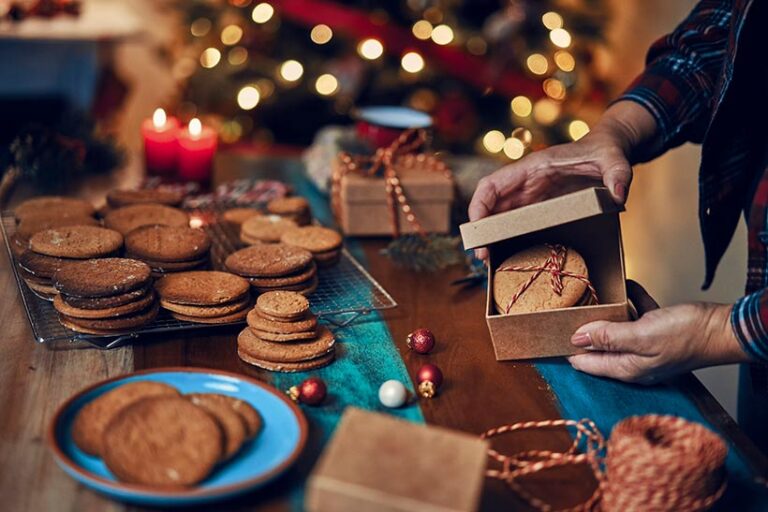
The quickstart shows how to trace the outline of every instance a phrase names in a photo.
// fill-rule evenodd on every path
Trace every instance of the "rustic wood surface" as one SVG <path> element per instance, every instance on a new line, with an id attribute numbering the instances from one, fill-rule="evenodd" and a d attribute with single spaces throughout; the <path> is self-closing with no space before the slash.
<path id="1" fill-rule="evenodd" d="M 137 510 L 108 500 L 75 483 L 56 466 L 43 441 L 48 424 L 59 404 L 79 389 L 103 379 L 141 369 L 168 366 L 203 366 L 245 373 L 269 381 L 269 375 L 241 364 L 236 355 L 235 338 L 237 330 L 203 331 L 147 339 L 136 346 L 109 350 L 51 350 L 33 341 L 5 250 L 0 257 L 0 322 L 3 332 L 0 354 L 0 500 L 3 510 L 28 511 L 57 510 Z M 533 367 L 526 363 L 496 363 L 483 316 L 485 296 L 482 288 L 466 289 L 451 287 L 449 282 L 461 275 L 461 269 L 452 269 L 436 274 L 411 273 L 395 267 L 378 252 L 385 245 L 381 239 L 363 242 L 371 274 L 398 300 L 399 307 L 383 315 L 411 377 L 425 360 L 407 349 L 404 341 L 407 333 L 418 327 L 428 327 L 436 333 L 440 343 L 430 359 L 450 376 L 439 398 L 421 403 L 426 422 L 477 433 L 493 426 L 523 420 L 558 418 L 556 399 Z M 307 451 L 293 469 L 271 485 L 255 493 L 216 508 L 224 510 L 288 510 L 286 495 L 290 484 L 306 476 L 319 453 L 319 444 L 310 439 Z M 588 496 L 593 482 L 588 472 L 575 469 L 543 483 L 535 478 L 532 482 L 534 492 L 542 492 L 563 506 Z M 722 428 L 759 465 L 763 460 L 710 395 L 690 377 L 680 383 L 711 421 Z M 483 510 L 517 509 L 523 505 L 500 482 L 487 483 L 482 502 Z M 563 433 L 525 434 L 503 443 L 510 450 L 527 444 L 557 448 L 567 447 L 568 435 Z M 221 181 L 251 172 L 247 169 L 231 169 L 220 177 Z M 413 475 L 429 485 L 429 475 Z M 550 491 L 553 483 L 557 485 L 557 494 Z"/>

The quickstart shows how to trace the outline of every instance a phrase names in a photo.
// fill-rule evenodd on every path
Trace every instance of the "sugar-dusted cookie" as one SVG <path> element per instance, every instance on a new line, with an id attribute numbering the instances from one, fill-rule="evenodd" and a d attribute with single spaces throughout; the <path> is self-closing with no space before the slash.
<path id="1" fill-rule="evenodd" d="M 196 395 L 188 395 L 187 398 L 196 406 L 201 407 L 214 417 L 219 423 L 222 429 L 224 436 L 224 452 L 222 455 L 222 460 L 228 459 L 235 455 L 240 449 L 247 438 L 248 433 L 246 424 L 242 416 L 226 403 L 211 398 L 206 394 L 200 394 Z"/>
<path id="2" fill-rule="evenodd" d="M 242 207 L 238 207 L 236 208 L 231 208 L 225 211 L 222 215 L 224 221 L 235 225 L 240 226 L 247 220 L 253 217 L 261 216 L 262 214 L 258 209 Z"/>
<path id="3" fill-rule="evenodd" d="M 125 250 L 135 257 L 158 262 L 181 262 L 200 259 L 209 252 L 211 245 L 211 240 L 207 233 L 201 229 L 192 228 L 187 226 L 180 227 L 176 226 L 150 225 L 152 226 L 143 226 L 133 230 L 125 236 Z"/>
<path id="4" fill-rule="evenodd" d="M 228 314 L 215 317 L 207 317 L 183 315 L 172 311 L 170 315 L 179 320 L 204 324 L 224 324 L 240 322 L 246 319 L 248 308 L 242 308 L 244 309 Z"/>
<path id="5" fill-rule="evenodd" d="M 87 404 L 79 410 L 73 422 L 72 431 L 72 439 L 80 449 L 88 454 L 100 456 L 102 452 L 102 438 L 106 427 L 119 411 L 140 399 L 155 396 L 179 396 L 180 394 L 176 388 L 162 383 L 147 380 L 125 383 L 101 395 Z"/>
<path id="6" fill-rule="evenodd" d="M 155 283 L 155 287 L 162 300 L 179 304 L 206 306 L 220 305 L 234 302 L 242 299 L 249 294 L 250 288 L 248 281 L 241 277 L 227 272 L 215 271 L 190 271 L 166 275 Z"/>
<path id="7" fill-rule="evenodd" d="M 150 282 L 150 269 L 148 265 L 138 260 L 126 258 L 102 258 L 98 259 L 82 260 L 66 264 L 53 275 L 54 286 L 63 293 L 70 296 L 91 298 L 112 296 L 126 293 L 143 287 Z"/>
<path id="8" fill-rule="evenodd" d="M 334 361 L 335 357 L 335 352 L 330 352 L 327 354 L 314 359 L 294 363 L 286 362 L 275 362 L 258 359 L 238 348 L 238 357 L 246 363 L 269 371 L 289 373 L 304 372 L 321 368 L 328 365 Z"/>
<path id="9" fill-rule="evenodd" d="M 281 237 L 285 232 L 299 227 L 294 221 L 275 215 L 266 215 L 264 216 L 254 216 L 244 221 L 241 226 L 241 237 L 251 243 L 260 241 L 270 243 L 274 243 L 279 242 Z"/>
<path id="10" fill-rule="evenodd" d="M 178 313 L 187 316 L 207 318 L 218 317 L 232 314 L 240 311 L 251 305 L 251 298 L 247 296 L 242 299 L 236 301 L 215 306 L 199 306 L 183 304 L 178 304 L 167 300 L 161 299 L 161 306 L 170 311 Z"/>
<path id="11" fill-rule="evenodd" d="M 22 202 L 14 211 L 14 215 L 18 221 L 22 221 L 28 216 L 33 215 L 37 215 L 41 212 L 54 212 L 69 215 L 79 215 L 91 217 L 95 214 L 95 209 L 92 204 L 87 201 L 81 199 L 61 196 L 40 196 Z"/>
<path id="12" fill-rule="evenodd" d="M 95 218 L 81 214 L 50 212 L 45 211 L 27 215 L 17 226 L 17 234 L 23 239 L 27 240 L 37 233 L 49 229 L 63 227 L 80 225 L 93 226 L 99 226 L 99 222 Z"/>
<path id="13" fill-rule="evenodd" d="M 120 411 L 109 424 L 103 436 L 103 460 L 111 472 L 120 480 L 128 483 L 168 488 L 192 486 L 206 478 L 220 459 L 224 450 L 224 437 L 221 428 L 215 418 L 202 408 L 181 397 L 153 397 L 137 401 Z"/>
<path id="14" fill-rule="evenodd" d="M 64 295 L 62 297 L 63 302 L 74 308 L 80 309 L 95 310 L 118 307 L 138 300 L 148 295 L 152 286 L 148 282 L 146 285 L 137 289 L 125 293 L 103 297 L 79 297 Z"/>
<path id="15" fill-rule="evenodd" d="M 257 307 L 260 312 L 265 314 L 269 319 L 291 320 L 303 317 L 309 310 L 309 301 L 302 295 L 298 293 L 289 291 L 274 291 L 262 294 L 257 299 Z"/>
<path id="16" fill-rule="evenodd" d="M 110 318 L 77 318 L 59 313 L 60 322 L 67 327 L 78 332 L 99 331 L 120 331 L 129 330 L 146 324 L 154 320 L 158 313 L 159 309 L 159 305 L 156 301 L 152 301 L 148 307 L 140 311 L 126 315 Z"/>
<path id="17" fill-rule="evenodd" d="M 276 288 L 308 282 L 316 273 L 317 268 L 314 262 L 311 262 L 307 267 L 294 273 L 276 277 L 249 277 L 248 280 L 253 286 L 260 287 L 271 287 Z"/>
<path id="18" fill-rule="evenodd" d="M 155 298 L 154 292 L 150 292 L 141 297 L 136 300 L 117 306 L 107 308 L 95 309 L 91 309 L 77 308 L 67 304 L 61 295 L 57 295 L 53 301 L 54 307 L 58 312 L 71 318 L 98 319 L 103 319 L 123 316 L 132 314 L 143 310 L 150 306 Z"/>
<path id="19" fill-rule="evenodd" d="M 68 263 L 79 261 L 68 258 L 62 258 L 40 254 L 28 249 L 22 252 L 18 257 L 18 262 L 21 267 L 28 272 L 38 277 L 46 278 L 50 278 L 63 266 Z"/>
<path id="20" fill-rule="evenodd" d="M 288 246 L 284 244 L 261 244 L 239 250 L 229 255 L 224 262 L 227 269 L 239 275 L 251 277 L 271 277 L 288 275 L 303 271 L 312 263 L 312 256 L 310 252 L 300 248 Z"/>
<path id="21" fill-rule="evenodd" d="M 226 404 L 233 410 L 240 415 L 245 423 L 247 432 L 247 437 L 250 439 L 256 436 L 261 430 L 263 423 L 261 416 L 253 406 L 243 400 L 228 395 L 212 393 L 192 393 L 185 396 L 193 400 L 197 398 L 209 401 L 215 401 Z"/>
<path id="22" fill-rule="evenodd" d="M 300 226 L 306 225 L 311 222 L 311 213 L 309 203 L 305 198 L 298 196 L 289 196 L 291 197 L 279 198 L 270 201 L 267 205 L 267 212 L 291 219 Z"/>
<path id="23" fill-rule="evenodd" d="M 189 226 L 189 217 L 187 213 L 179 209 L 163 205 L 147 203 L 148 204 L 137 204 L 123 207 L 113 210 L 106 214 L 104 221 L 106 227 L 116 230 L 124 235 L 137 228 L 148 225 L 161 225 L 181 227 Z"/>
<path id="24" fill-rule="evenodd" d="M 103 257 L 113 253 L 122 247 L 123 237 L 119 232 L 109 229 L 92 226 L 69 226 L 67 227 L 55 228 L 42 231 L 35 234 L 30 238 L 30 249 L 38 253 L 50 256 L 68 258 L 82 259 Z"/>
<path id="25" fill-rule="evenodd" d="M 265 293 L 279 289 L 283 291 L 293 291 L 301 294 L 307 296 L 311 295 L 317 288 L 319 282 L 318 277 L 314 276 L 305 282 L 292 285 L 288 285 L 277 287 L 271 287 L 253 286 L 260 293 Z"/>
<path id="26" fill-rule="evenodd" d="M 315 329 L 297 332 L 287 333 L 276 333 L 268 331 L 262 331 L 258 329 L 251 328 L 252 333 L 258 338 L 263 341 L 266 341 L 274 343 L 282 343 L 303 342 L 313 341 L 317 338 L 317 333 Z"/>
<path id="27" fill-rule="evenodd" d="M 264 340 L 256 336 L 252 329 L 244 329 L 238 336 L 237 344 L 240 351 L 248 354 L 257 359 L 280 363 L 292 363 L 314 359 L 323 356 L 335 349 L 335 337 L 327 328 L 320 326 L 316 333 L 311 335 L 316 337 L 310 341 L 303 341 L 299 343 L 277 343 Z"/>
<path id="28" fill-rule="evenodd" d="M 300 228 L 288 231 L 282 236 L 280 241 L 286 244 L 303 248 L 313 253 L 322 253 L 335 250 L 342 246 L 342 237 L 337 231 L 327 228 L 319 226 L 306 226 Z"/>
<path id="29" fill-rule="evenodd" d="M 263 316 L 257 308 L 253 308 L 247 315 L 247 322 L 250 327 L 259 331 L 264 331 L 279 334 L 288 334 L 298 332 L 302 332 L 315 330 L 317 326 L 317 319 L 314 315 L 310 314 L 294 321 L 285 322 L 271 320 Z"/>
<path id="30" fill-rule="evenodd" d="M 126 189 L 117 189 L 108 192 L 106 199 L 110 207 L 115 208 L 138 204 L 155 203 L 170 206 L 179 206 L 184 198 L 181 192 L 169 190 L 147 189 L 132 190 Z"/>

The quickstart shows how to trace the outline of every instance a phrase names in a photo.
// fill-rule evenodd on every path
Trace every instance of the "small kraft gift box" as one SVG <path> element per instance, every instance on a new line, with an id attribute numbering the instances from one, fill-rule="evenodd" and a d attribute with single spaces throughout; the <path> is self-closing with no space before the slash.
<path id="1" fill-rule="evenodd" d="M 465 249 L 487 247 L 489 251 L 486 318 L 497 360 L 512 360 L 570 355 L 580 352 L 570 342 L 571 335 L 581 326 L 594 320 L 624 321 L 630 318 L 625 279 L 625 273 L 619 215 L 623 208 L 615 203 L 606 188 L 589 188 L 461 225 L 460 229 Z M 509 256 L 540 244 L 557 244 L 572 248 L 582 256 L 588 271 L 588 278 L 596 295 L 596 304 L 528 312 L 499 312 L 493 298 L 495 271 Z M 560 278 L 548 262 L 542 261 L 540 265 L 520 270 L 553 283 Z"/>
<path id="2" fill-rule="evenodd" d="M 341 152 L 333 163 L 331 186 L 331 201 L 333 210 L 341 230 L 348 236 L 397 236 L 414 233 L 446 233 L 450 231 L 451 209 L 454 198 L 454 182 L 452 174 L 443 161 L 433 153 L 423 151 L 427 134 L 422 130 L 407 130 L 388 147 L 376 150 L 373 156 L 362 156 Z"/>
<path id="3" fill-rule="evenodd" d="M 309 477 L 305 502 L 308 512 L 473 512 L 478 509 L 486 466 L 488 442 L 472 435 L 443 428 L 416 424 L 382 414 L 349 407 L 345 412 L 334 434 Z M 440 477 L 432 478 L 426 476 L 437 471 Z"/>

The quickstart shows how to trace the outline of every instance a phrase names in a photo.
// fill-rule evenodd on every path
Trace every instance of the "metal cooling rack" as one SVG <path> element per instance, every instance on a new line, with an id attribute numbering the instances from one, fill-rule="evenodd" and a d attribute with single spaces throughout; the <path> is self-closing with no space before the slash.
<path id="1" fill-rule="evenodd" d="M 161 308 L 159 315 L 153 322 L 129 332 L 106 336 L 81 334 L 65 328 L 59 323 L 56 311 L 51 302 L 38 296 L 25 283 L 19 273 L 11 247 L 10 239 L 15 232 L 16 224 L 13 214 L 7 211 L 0 214 L 0 224 L 13 271 L 34 337 L 40 343 L 52 344 L 65 343 L 76 347 L 93 346 L 100 348 L 113 348 L 134 340 L 144 335 L 199 329 L 214 329 L 246 323 L 242 321 L 228 324 L 202 324 L 178 320 L 172 317 L 169 312 Z M 347 250 L 343 249 L 339 263 L 331 267 L 318 269 L 319 284 L 317 290 L 309 297 L 312 311 L 326 322 L 342 328 L 361 316 L 373 311 L 393 308 L 398 305 L 393 298 L 364 268 Z M 230 224 L 218 222 L 224 206 L 190 210 L 192 222 L 198 222 L 212 238 L 211 261 L 213 269 L 222 269 L 227 256 L 243 246 L 239 241 L 239 233 Z"/>

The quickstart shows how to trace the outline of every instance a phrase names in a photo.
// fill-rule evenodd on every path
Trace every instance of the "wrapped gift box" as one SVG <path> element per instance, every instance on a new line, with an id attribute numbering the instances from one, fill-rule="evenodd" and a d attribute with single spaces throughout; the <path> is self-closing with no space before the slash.
<path id="1" fill-rule="evenodd" d="M 468 512 L 477 510 L 484 477 L 488 443 L 474 436 L 441 428 L 415 424 L 386 415 L 369 412 L 350 407 L 345 412 L 334 434 L 309 478 L 305 506 L 309 512 L 419 512 L 423 511 Z M 434 478 L 426 476 L 437 472 Z"/>
<path id="2" fill-rule="evenodd" d="M 508 360 L 570 355 L 578 352 L 570 342 L 571 335 L 582 325 L 595 320 L 623 321 L 629 319 L 629 306 L 626 292 L 625 273 L 619 215 L 622 208 L 613 201 L 606 188 L 590 188 L 461 225 L 461 233 L 465 248 L 470 249 L 486 246 L 489 251 L 488 293 L 485 313 L 497 360 Z M 596 290 L 599 303 L 594 305 L 521 313 L 500 314 L 496 310 L 492 296 L 494 271 L 509 256 L 528 247 L 543 243 L 561 243 L 572 247 L 582 255 L 587 265 L 589 278 Z M 538 278 L 549 279 L 545 274 Z"/>

